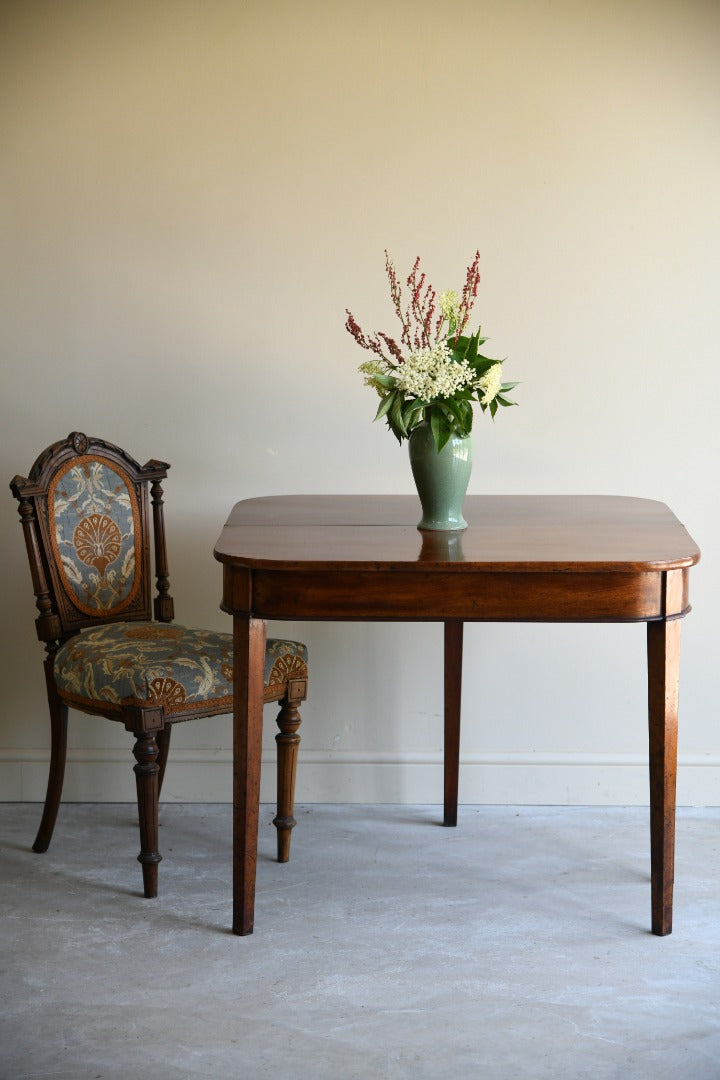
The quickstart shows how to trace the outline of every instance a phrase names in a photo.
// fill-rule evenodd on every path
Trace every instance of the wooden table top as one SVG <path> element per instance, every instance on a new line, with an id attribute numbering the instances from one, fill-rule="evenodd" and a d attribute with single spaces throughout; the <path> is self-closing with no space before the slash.
<path id="1" fill-rule="evenodd" d="M 214 553 L 220 562 L 252 569 L 317 570 L 481 570 L 501 572 L 546 571 L 612 571 L 655 572 L 690 567 L 699 561 L 700 550 L 668 507 L 658 501 L 620 496 L 468 496 L 463 504 L 468 530 L 444 533 L 417 530 L 421 507 L 416 496 L 368 495 L 301 495 L 255 498 L 236 503 L 218 541 Z"/>

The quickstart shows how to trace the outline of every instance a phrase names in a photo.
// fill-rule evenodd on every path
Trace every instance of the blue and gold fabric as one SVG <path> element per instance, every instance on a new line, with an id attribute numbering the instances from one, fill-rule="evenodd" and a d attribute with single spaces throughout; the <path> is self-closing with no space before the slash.
<path id="1" fill-rule="evenodd" d="M 101 616 L 122 612 L 130 605 L 140 585 L 141 565 L 140 513 L 137 495 L 132 484 L 114 463 L 100 457 L 87 455 L 74 458 L 52 481 L 48 494 L 48 509 L 52 543 L 60 570 L 62 587 L 74 606 L 85 614 Z"/>
<path id="2" fill-rule="evenodd" d="M 69 639 L 57 652 L 54 663 L 55 680 L 61 697 L 72 705 L 121 710 L 123 704 L 161 703 L 167 714 L 197 713 L 198 707 L 207 707 L 208 712 L 232 711 L 233 649 L 232 635 L 177 625 L 151 622 L 118 622 L 85 630 Z M 307 648 L 301 643 L 279 639 L 267 639 L 264 678 L 266 700 L 275 700 L 283 694 L 288 679 L 307 679 Z"/>

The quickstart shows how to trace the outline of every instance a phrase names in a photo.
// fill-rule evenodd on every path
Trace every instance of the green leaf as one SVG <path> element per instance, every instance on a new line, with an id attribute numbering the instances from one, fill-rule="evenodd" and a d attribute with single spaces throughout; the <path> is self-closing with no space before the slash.
<path id="1" fill-rule="evenodd" d="M 396 434 L 400 433 L 401 436 L 406 437 L 408 433 L 404 422 L 402 413 L 403 399 L 402 393 L 398 391 L 395 395 L 393 403 L 389 411 L 389 418 L 392 424 L 393 429 Z"/>
<path id="2" fill-rule="evenodd" d="M 509 391 L 513 389 L 521 383 L 516 381 L 514 382 L 506 382 L 501 384 L 501 391 Z"/>
<path id="3" fill-rule="evenodd" d="M 390 393 L 381 400 L 374 420 L 378 420 L 388 412 L 392 405 L 396 394 L 394 393 Z"/>
<path id="4" fill-rule="evenodd" d="M 457 360 L 467 359 L 474 366 L 474 358 L 477 354 L 477 350 L 479 346 L 484 344 L 489 339 L 481 336 L 479 328 L 476 333 L 470 336 L 464 335 L 460 335 L 456 341 L 453 335 L 449 335 L 447 342 L 448 346 L 453 354 L 453 359 Z"/>
<path id="5" fill-rule="evenodd" d="M 435 402 L 429 410 L 430 414 L 430 424 L 436 448 L 439 453 L 452 435 L 454 428 L 454 424 L 448 418 L 440 402 Z"/>
<path id="6" fill-rule="evenodd" d="M 464 436 L 469 433 L 472 422 L 472 408 L 466 401 L 446 399 L 441 404 L 444 408 L 447 419 L 450 424 L 452 429 L 456 429 L 459 435 Z M 469 424 L 468 421 L 468 412 L 469 414 Z"/>
<path id="7" fill-rule="evenodd" d="M 408 434 L 411 429 L 411 423 L 414 427 L 413 418 L 416 413 L 420 412 L 425 408 L 425 404 L 419 399 L 412 399 L 404 405 L 402 412 L 403 420 Z"/>
<path id="8" fill-rule="evenodd" d="M 464 356 L 468 346 L 470 338 L 464 335 L 458 336 L 457 341 L 453 334 L 448 337 L 447 343 L 450 349 L 454 352 L 459 352 L 461 356 Z"/>
<path id="9" fill-rule="evenodd" d="M 389 428 L 393 434 L 396 438 L 399 444 L 401 445 L 403 440 L 403 435 L 399 432 L 391 421 L 388 416 L 387 420 Z"/>
<path id="10" fill-rule="evenodd" d="M 465 355 L 465 358 L 470 365 L 474 367 L 478 356 L 478 342 L 479 332 L 470 337 Z"/>
<path id="11" fill-rule="evenodd" d="M 440 452 L 449 440 L 449 439 L 452 434 L 452 428 L 448 425 L 442 425 L 440 431 L 440 437 L 439 442 L 437 445 L 438 452 Z"/>
<path id="12" fill-rule="evenodd" d="M 442 413 L 435 404 L 429 409 L 430 417 L 430 425 L 436 447 L 439 451 L 441 447 L 440 441 L 442 432 L 444 418 Z"/>
<path id="13" fill-rule="evenodd" d="M 465 437 L 471 434 L 473 422 L 473 408 L 466 402 L 461 403 L 460 413 L 461 419 L 456 428 L 456 433 L 461 437 Z"/>

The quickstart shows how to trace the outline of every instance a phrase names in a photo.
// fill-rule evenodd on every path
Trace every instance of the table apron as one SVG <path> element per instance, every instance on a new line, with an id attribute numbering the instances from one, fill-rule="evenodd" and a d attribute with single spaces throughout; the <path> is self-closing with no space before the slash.
<path id="1" fill-rule="evenodd" d="M 289 570 L 255 569 L 226 563 L 224 567 L 223 609 L 234 614 L 249 613 L 265 619 L 305 619 L 431 621 L 454 619 L 469 621 L 645 621 L 683 616 L 689 609 L 687 569 L 649 571 L 534 571 L 530 572 L 382 570 Z"/>

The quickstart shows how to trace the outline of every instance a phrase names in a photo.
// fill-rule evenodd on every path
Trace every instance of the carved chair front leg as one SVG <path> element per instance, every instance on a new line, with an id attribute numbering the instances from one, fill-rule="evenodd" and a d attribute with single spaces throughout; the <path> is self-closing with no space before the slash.
<path id="1" fill-rule="evenodd" d="M 125 726 L 135 734 L 136 740 L 133 750 L 136 761 L 134 768 L 136 779 L 141 849 L 138 859 L 142 867 L 144 895 L 147 899 L 157 897 L 158 881 L 158 865 L 162 858 L 158 850 L 158 781 L 160 768 L 157 762 L 159 751 L 155 736 L 163 729 L 163 714 L 160 708 L 144 708 L 129 706 L 124 711 Z"/>

